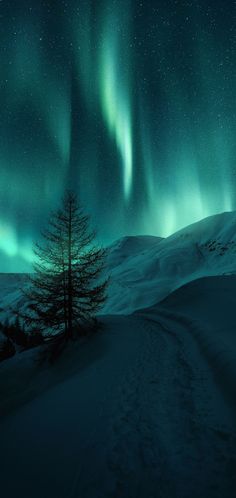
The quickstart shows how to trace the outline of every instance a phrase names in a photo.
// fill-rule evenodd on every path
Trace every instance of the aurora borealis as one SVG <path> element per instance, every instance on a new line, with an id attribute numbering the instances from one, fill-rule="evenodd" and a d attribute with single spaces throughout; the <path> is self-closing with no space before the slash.
<path id="1" fill-rule="evenodd" d="M 126 234 L 151 234 L 165 236 L 186 225 L 209 215 L 236 208 L 235 172 L 236 168 L 236 2 L 232 0 L 226 2 L 213 0 L 157 0 L 153 1 L 115 0 L 69 0 L 65 1 L 23 0 L 19 2 L 0 0 L 1 46 L 1 131 L 0 154 L 1 165 L 0 228 L 0 271 L 27 271 L 32 261 L 32 241 L 38 238 L 49 211 L 57 205 L 65 188 L 72 186 L 78 193 L 97 230 L 99 240 L 106 243 Z"/>

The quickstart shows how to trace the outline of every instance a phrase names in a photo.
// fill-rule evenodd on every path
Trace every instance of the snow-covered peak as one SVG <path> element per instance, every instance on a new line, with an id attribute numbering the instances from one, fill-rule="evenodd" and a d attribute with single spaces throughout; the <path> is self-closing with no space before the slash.
<path id="1" fill-rule="evenodd" d="M 170 241 L 174 240 L 178 240 L 182 238 L 191 238 L 191 240 L 199 243 L 204 243 L 211 239 L 216 239 L 222 243 L 232 241 L 230 240 L 236 241 L 236 210 L 231 212 L 225 212 L 207 217 L 180 230 L 168 237 L 166 240 Z"/>

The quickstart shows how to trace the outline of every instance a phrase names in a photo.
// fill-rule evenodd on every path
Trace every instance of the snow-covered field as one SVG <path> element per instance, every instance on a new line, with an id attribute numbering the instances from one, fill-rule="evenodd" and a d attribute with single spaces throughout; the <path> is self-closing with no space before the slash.
<path id="1" fill-rule="evenodd" d="M 26 498 L 147 498 L 230 498 L 236 496 L 236 329 L 236 213 L 224 213 L 195 224 L 166 239 L 151 237 L 128 237 L 112 245 L 108 261 L 111 273 L 110 297 L 105 310 L 109 314 L 100 317 L 103 324 L 102 330 L 90 339 L 70 345 L 55 364 L 37 363 L 38 349 L 21 353 L 0 364 L 1 419 L 0 434 L 0 458 L 1 496 L 8 498 L 19 496 Z M 10 294 L 18 291 L 14 284 L 8 294 L 8 304 Z"/>

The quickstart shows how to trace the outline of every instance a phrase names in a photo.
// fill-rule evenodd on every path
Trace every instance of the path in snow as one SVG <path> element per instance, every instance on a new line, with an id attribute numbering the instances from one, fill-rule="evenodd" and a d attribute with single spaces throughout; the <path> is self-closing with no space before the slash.
<path id="1" fill-rule="evenodd" d="M 106 351 L 90 366 L 23 407 L 3 421 L 0 429 L 1 491 L 4 498 L 19 496 L 26 498 L 186 498 L 232 497 L 236 492 L 236 429 L 233 414 L 216 383 L 213 373 L 201 353 L 186 324 L 182 324 L 165 315 L 156 315 L 147 311 L 128 317 L 106 317 L 103 338 L 107 344 Z"/>

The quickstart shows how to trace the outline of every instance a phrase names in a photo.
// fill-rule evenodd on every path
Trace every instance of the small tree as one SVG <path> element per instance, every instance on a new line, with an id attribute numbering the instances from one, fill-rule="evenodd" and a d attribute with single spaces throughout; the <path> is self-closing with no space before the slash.
<path id="1" fill-rule="evenodd" d="M 101 280 L 101 276 L 104 265 L 105 250 L 94 245 L 95 233 L 89 229 L 89 218 L 83 212 L 74 193 L 68 191 L 63 200 L 62 208 L 53 213 L 50 218 L 48 229 L 43 232 L 43 243 L 35 245 L 35 251 L 36 261 L 34 265 L 34 273 L 30 280 L 30 287 L 24 292 L 29 302 L 27 312 L 22 316 L 27 324 L 39 331 L 43 331 L 52 334 L 63 333 L 67 339 L 72 338 L 74 329 L 82 328 L 83 323 L 93 318 L 105 301 L 107 284 L 107 280 Z"/>

